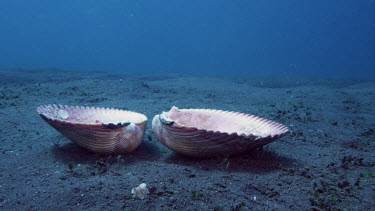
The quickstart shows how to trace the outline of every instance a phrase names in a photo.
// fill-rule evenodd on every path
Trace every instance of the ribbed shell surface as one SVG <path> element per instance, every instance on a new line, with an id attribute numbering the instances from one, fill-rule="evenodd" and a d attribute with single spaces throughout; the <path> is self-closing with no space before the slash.
<path id="1" fill-rule="evenodd" d="M 147 124 L 147 117 L 141 114 L 134 112 L 115 109 L 103 108 L 81 107 L 73 107 L 58 105 L 44 105 L 37 108 L 38 114 L 48 123 L 63 135 L 79 145 L 89 150 L 100 153 L 124 153 L 131 152 L 139 146 L 142 140 L 146 124 Z"/>
<path id="2" fill-rule="evenodd" d="M 202 109 L 179 109 L 174 107 L 169 111 L 155 116 L 152 123 L 153 130 L 159 141 L 172 150 L 186 155 L 198 157 L 206 157 L 222 155 L 227 156 L 252 150 L 265 145 L 276 140 L 284 135 L 288 132 L 288 128 L 281 124 L 277 123 L 255 116 L 242 113 L 218 110 Z"/>

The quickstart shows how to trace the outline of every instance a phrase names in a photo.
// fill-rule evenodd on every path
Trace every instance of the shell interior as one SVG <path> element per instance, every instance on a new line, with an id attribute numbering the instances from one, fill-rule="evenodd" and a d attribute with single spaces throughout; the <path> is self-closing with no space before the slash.
<path id="1" fill-rule="evenodd" d="M 114 123 L 114 124 L 127 122 L 136 123 L 147 121 L 147 117 L 141 114 L 134 112 L 116 109 L 110 108 L 104 108 L 82 107 L 73 107 L 58 105 L 47 105 L 43 106 L 39 106 L 37 110 L 39 114 L 49 119 L 54 120 L 65 122 L 81 124 L 87 124 L 94 125 Z"/>
<path id="2" fill-rule="evenodd" d="M 283 134 L 287 132 L 288 128 L 281 124 L 252 115 L 242 113 L 218 110 L 202 109 L 178 109 L 177 107 L 173 107 L 169 112 L 164 112 L 160 117 L 166 121 L 174 122 L 176 127 L 182 127 L 195 128 L 202 130 L 231 134 L 235 134 L 243 136 L 252 136 L 265 137 Z"/>

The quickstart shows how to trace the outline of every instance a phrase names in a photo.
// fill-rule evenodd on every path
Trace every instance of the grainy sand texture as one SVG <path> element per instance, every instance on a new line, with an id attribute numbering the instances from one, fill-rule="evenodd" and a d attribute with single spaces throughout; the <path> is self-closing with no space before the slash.
<path id="1" fill-rule="evenodd" d="M 1 69 L 0 74 L 0 163 L 0 208 L 6 210 L 102 210 L 290 210 L 370 210 L 375 208 L 375 82 L 370 80 L 336 79 L 298 79 L 278 77 L 269 78 L 263 77 L 239 78 L 201 77 L 172 74 L 139 75 L 135 74 L 112 74 L 101 72 L 72 72 L 47 69 L 43 70 Z M 175 153 L 160 143 L 153 134 L 151 126 L 152 118 L 163 111 L 168 111 L 173 105 L 182 108 L 197 108 L 218 109 L 252 114 L 286 125 L 290 131 L 286 136 L 257 150 L 237 156 L 206 158 L 192 158 Z M 97 154 L 82 148 L 62 135 L 40 118 L 36 111 L 37 107 L 46 104 L 54 104 L 125 109 L 141 113 L 147 116 L 149 120 L 142 144 L 131 154 L 111 155 Z M 142 199 L 132 198 L 131 189 L 146 182 L 149 193 Z"/>

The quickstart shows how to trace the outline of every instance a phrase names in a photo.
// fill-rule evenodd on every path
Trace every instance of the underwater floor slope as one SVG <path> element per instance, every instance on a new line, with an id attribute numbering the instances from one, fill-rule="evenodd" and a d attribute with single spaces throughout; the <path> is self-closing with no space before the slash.
<path id="1" fill-rule="evenodd" d="M 97 72 L 83 73 L 48 70 L 2 70 L 0 72 L 0 135 L 0 208 L 5 210 L 14 209 L 26 210 L 35 209 L 52 210 L 81 209 L 170 210 L 174 209 L 199 210 L 306 210 L 316 208 L 320 209 L 369 210 L 375 206 L 375 152 L 375 81 L 327 80 L 302 80 L 282 78 L 267 79 L 263 78 L 231 79 L 174 75 L 140 75 L 128 74 L 120 75 Z M 173 105 L 182 108 L 208 108 L 242 112 L 255 115 L 281 123 L 289 127 L 290 131 L 286 136 L 260 149 L 238 156 L 201 159 L 182 156 L 168 149 L 158 141 L 152 132 L 151 121 L 156 114 L 169 110 Z M 130 154 L 114 155 L 99 155 L 86 150 L 73 143 L 52 128 L 37 115 L 36 108 L 44 104 L 54 104 L 117 108 L 129 110 L 145 114 L 149 119 L 143 141 L 139 148 Z M 142 183 L 146 183 L 150 193 L 143 200 L 132 198 L 131 189 Z"/>

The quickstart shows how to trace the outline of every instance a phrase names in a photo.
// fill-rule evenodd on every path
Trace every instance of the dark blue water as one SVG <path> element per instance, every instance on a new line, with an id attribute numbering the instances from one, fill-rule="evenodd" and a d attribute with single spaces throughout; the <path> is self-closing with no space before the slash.
<path id="1" fill-rule="evenodd" d="M 71 70 L 100 70 L 122 72 L 138 72 L 143 73 L 166 72 L 212 75 L 297 74 L 302 75 L 350 77 L 375 77 L 375 45 L 374 0 L 316 0 L 312 1 L 290 0 L 257 1 L 235 0 L 191 0 L 187 1 L 173 0 L 142 1 L 134 0 L 79 0 L 0 0 L 0 67 L 44 68 L 49 67 Z"/>

